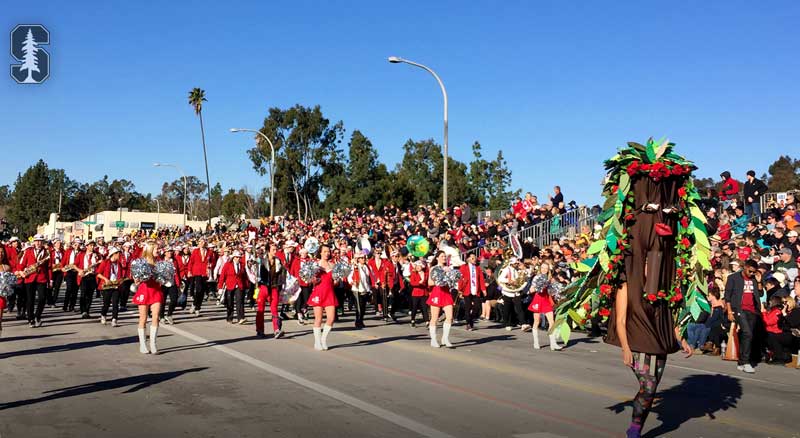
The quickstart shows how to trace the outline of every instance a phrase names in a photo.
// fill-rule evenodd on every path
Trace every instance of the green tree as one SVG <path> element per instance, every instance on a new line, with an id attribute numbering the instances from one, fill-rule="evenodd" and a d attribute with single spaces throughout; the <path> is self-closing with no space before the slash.
<path id="1" fill-rule="evenodd" d="M 229 221 L 237 219 L 240 215 L 245 213 L 246 209 L 245 200 L 242 198 L 241 193 L 237 192 L 233 189 L 229 189 L 222 199 L 222 215 Z"/>
<path id="2" fill-rule="evenodd" d="M 782 155 L 768 168 L 769 174 L 769 179 L 765 181 L 771 192 L 779 192 L 800 189 L 800 160 L 790 158 L 792 157 Z"/>
<path id="3" fill-rule="evenodd" d="M 521 190 L 511 191 L 512 178 L 512 174 L 508 167 L 503 155 L 502 150 L 499 150 L 495 159 L 489 163 L 490 187 L 488 205 L 489 210 L 506 209 L 510 206 L 514 199 L 520 195 Z"/>
<path id="4" fill-rule="evenodd" d="M 442 198 L 443 176 L 443 158 L 441 146 L 430 139 L 417 142 L 409 140 L 405 143 L 403 159 L 399 165 L 396 172 L 400 180 L 408 181 L 411 186 L 413 205 L 430 204 L 435 204 L 439 205 Z M 454 159 L 450 158 L 448 162 L 449 179 L 448 184 L 448 197 L 453 205 L 466 201 L 469 197 L 466 170 L 466 165 Z"/>
<path id="5" fill-rule="evenodd" d="M 199 88 L 193 88 L 189 93 L 189 98 L 188 96 L 189 103 L 193 108 L 200 121 L 201 135 L 204 157 L 206 180 L 207 178 L 206 184 L 208 192 L 208 222 L 210 225 L 211 213 L 211 188 L 208 167 L 207 154 L 202 113 L 203 102 L 208 101 L 205 97 L 205 91 Z"/>
<path id="6" fill-rule="evenodd" d="M 49 191 L 50 185 L 50 173 L 47 165 L 41 158 L 37 163 L 30 167 L 22 174 L 17 177 L 8 211 L 10 222 L 19 229 L 20 233 L 24 236 L 35 234 L 37 227 L 48 220 L 49 214 L 53 212 L 52 195 Z"/>
<path id="7" fill-rule="evenodd" d="M 271 107 L 260 131 L 272 140 L 276 150 L 275 196 L 276 212 L 287 212 L 295 209 L 301 217 L 313 216 L 320 205 L 320 201 L 323 196 L 332 194 L 337 179 L 332 177 L 343 169 L 341 152 L 338 148 L 344 129 L 341 121 L 334 124 L 324 117 L 319 106 L 311 108 L 297 105 L 286 110 Z M 269 167 L 270 153 L 269 146 L 258 141 L 256 147 L 247 151 L 255 170 L 261 175 L 265 175 Z"/>

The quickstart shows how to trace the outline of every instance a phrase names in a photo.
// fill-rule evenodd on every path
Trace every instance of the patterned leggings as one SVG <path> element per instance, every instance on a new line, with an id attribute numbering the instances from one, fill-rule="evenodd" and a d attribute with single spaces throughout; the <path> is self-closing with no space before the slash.
<path id="1" fill-rule="evenodd" d="M 643 426 L 651 408 L 657 388 L 663 374 L 666 362 L 666 355 L 655 355 L 633 352 L 633 370 L 639 382 L 640 388 L 633 401 L 633 408 L 632 423 L 641 426 Z"/>

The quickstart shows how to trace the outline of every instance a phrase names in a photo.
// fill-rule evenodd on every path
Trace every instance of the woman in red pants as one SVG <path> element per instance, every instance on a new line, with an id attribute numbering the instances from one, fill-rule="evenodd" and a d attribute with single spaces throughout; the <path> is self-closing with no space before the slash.
<path id="1" fill-rule="evenodd" d="M 257 297 L 256 329 L 258 337 L 264 337 L 264 323 L 266 302 L 269 301 L 274 335 L 275 340 L 283 336 L 282 323 L 278 309 L 281 289 L 285 285 L 286 271 L 277 256 L 278 248 L 276 244 L 270 243 L 266 257 L 261 261 L 259 286 Z"/>

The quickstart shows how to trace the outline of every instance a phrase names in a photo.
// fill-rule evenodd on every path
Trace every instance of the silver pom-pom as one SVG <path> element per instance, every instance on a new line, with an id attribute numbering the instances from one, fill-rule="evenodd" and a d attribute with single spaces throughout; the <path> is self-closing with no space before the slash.
<path id="1" fill-rule="evenodd" d="M 320 268 L 316 262 L 312 261 L 301 262 L 301 264 L 298 277 L 305 282 L 309 283 L 313 280 Z"/>
<path id="2" fill-rule="evenodd" d="M 534 277 L 531 284 L 530 291 L 533 293 L 538 293 L 543 292 L 545 288 L 547 288 L 549 281 L 547 275 L 539 274 Z"/>
<path id="3" fill-rule="evenodd" d="M 136 281 L 141 283 L 147 281 L 153 277 L 153 267 L 144 259 L 140 258 L 131 262 L 130 269 L 132 278 Z"/>
<path id="4" fill-rule="evenodd" d="M 161 284 L 166 287 L 172 287 L 175 277 L 175 271 L 174 264 L 170 261 L 164 260 L 156 263 L 153 273 L 156 280 Z"/>
<path id="5" fill-rule="evenodd" d="M 15 274 L 11 272 L 2 272 L 0 275 L 0 297 L 5 298 L 13 294 L 14 288 L 17 283 L 17 278 Z"/>
<path id="6" fill-rule="evenodd" d="M 458 284 L 462 277 L 461 271 L 456 269 L 452 269 L 446 272 L 445 277 L 445 281 L 447 285 L 452 289 L 458 288 Z"/>
<path id="7" fill-rule="evenodd" d="M 558 282 L 553 282 L 548 289 L 551 296 L 556 303 L 562 300 L 563 296 L 563 292 L 565 288 L 565 284 Z"/>
<path id="8" fill-rule="evenodd" d="M 438 286 L 447 286 L 447 274 L 444 268 L 440 266 L 435 266 L 431 268 L 430 275 L 431 280 Z"/>
<path id="9" fill-rule="evenodd" d="M 334 281 L 339 281 L 347 278 L 352 270 L 351 266 L 347 263 L 342 261 L 339 261 L 333 265 L 332 272 L 332 276 Z"/>

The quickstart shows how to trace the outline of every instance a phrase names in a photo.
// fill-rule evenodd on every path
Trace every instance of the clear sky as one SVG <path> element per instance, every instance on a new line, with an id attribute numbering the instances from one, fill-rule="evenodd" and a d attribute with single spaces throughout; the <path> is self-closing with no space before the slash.
<path id="1" fill-rule="evenodd" d="M 800 120 L 800 29 L 800 1 L 453 1 L 269 1 L 3 2 L 0 22 L 8 32 L 20 23 L 43 23 L 51 32 L 51 77 L 40 86 L 18 86 L 7 74 L 0 78 L 0 184 L 12 184 L 16 175 L 40 158 L 83 182 L 103 177 L 132 179 L 141 192 L 159 192 L 162 182 L 178 177 L 173 169 L 151 167 L 153 161 L 178 163 L 190 174 L 204 175 L 198 122 L 186 99 L 191 87 L 205 88 L 208 100 L 204 108 L 211 179 L 227 187 L 261 188 L 267 181 L 255 173 L 244 152 L 254 143 L 249 135 L 228 133 L 230 127 L 260 127 L 270 106 L 319 105 L 330 120 L 343 120 L 348 135 L 357 128 L 370 138 L 390 168 L 402 158 L 402 145 L 408 138 L 442 140 L 442 97 L 433 77 L 418 68 L 387 63 L 386 57 L 395 55 L 426 64 L 441 75 L 450 97 L 450 152 L 457 160 L 470 161 L 472 141 L 479 140 L 490 158 L 502 149 L 513 172 L 513 185 L 543 197 L 558 183 L 567 197 L 581 203 L 598 202 L 603 161 L 627 141 L 666 136 L 679 145 L 677 151 L 697 161 L 700 176 L 715 176 L 727 168 L 740 177 L 751 167 L 760 175 L 779 154 L 800 155 L 796 133 Z M 11 64 L 8 38 L 0 46 Z"/>

